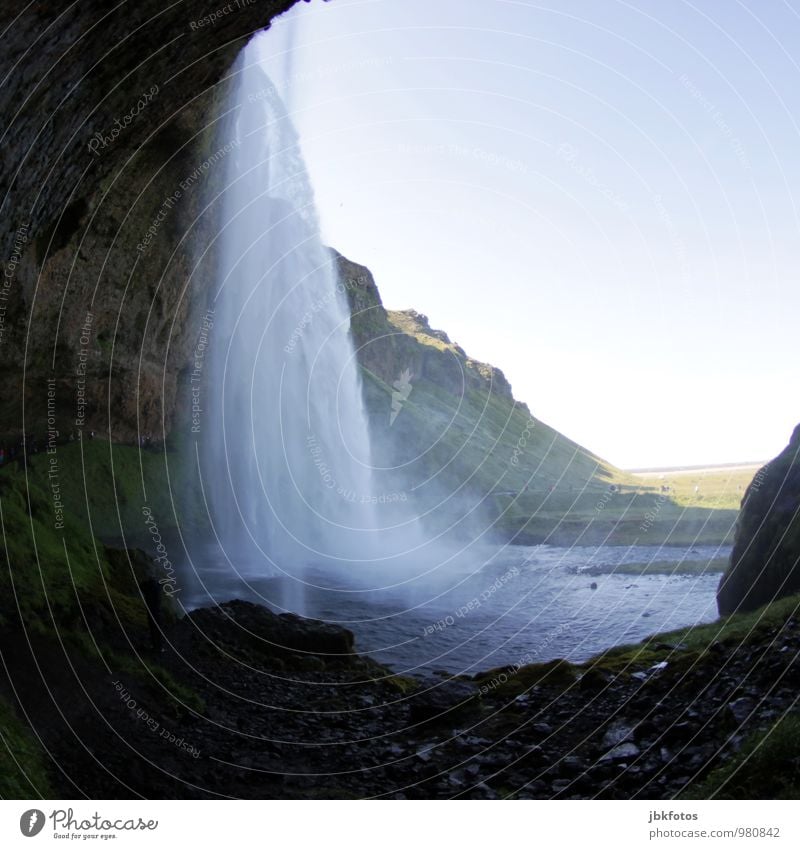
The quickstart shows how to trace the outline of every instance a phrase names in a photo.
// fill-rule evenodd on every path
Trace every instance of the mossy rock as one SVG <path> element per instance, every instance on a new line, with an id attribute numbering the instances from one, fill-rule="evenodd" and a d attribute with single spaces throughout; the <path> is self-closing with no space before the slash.
<path id="1" fill-rule="evenodd" d="M 384 684 L 403 695 L 411 693 L 418 689 L 420 685 L 419 681 L 409 676 L 397 675 L 392 675 L 383 680 Z"/>
<path id="2" fill-rule="evenodd" d="M 145 527 L 140 515 L 141 498 L 136 496 L 136 482 L 141 480 L 136 449 L 108 445 L 97 441 L 57 445 L 57 454 L 40 453 L 29 458 L 27 472 L 16 463 L 0 468 L 0 499 L 5 537 L 5 561 L 0 572 L 0 624 L 47 635 L 57 626 L 61 631 L 87 627 L 101 635 L 109 631 L 146 628 L 146 614 L 128 553 L 104 547 L 96 537 L 120 532 L 119 513 L 135 515 L 137 526 Z M 134 565 L 147 558 L 143 551 L 132 554 Z M 109 460 L 109 451 L 114 450 L 113 474 Z M 58 499 L 54 493 L 52 480 L 58 480 Z"/>

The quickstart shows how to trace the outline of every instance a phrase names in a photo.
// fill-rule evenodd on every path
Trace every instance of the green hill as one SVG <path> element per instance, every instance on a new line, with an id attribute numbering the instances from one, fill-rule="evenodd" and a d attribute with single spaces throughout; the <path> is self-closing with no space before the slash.
<path id="1" fill-rule="evenodd" d="M 341 280 L 351 307 L 351 328 L 363 377 L 365 401 L 370 416 L 374 463 L 385 471 L 387 493 L 401 489 L 423 514 L 434 503 L 448 502 L 451 515 L 464 510 L 464 501 L 480 505 L 481 515 L 501 537 L 524 543 L 697 544 L 701 542 L 720 543 L 730 538 L 737 511 L 685 505 L 663 494 L 654 482 L 641 483 L 532 415 L 526 404 L 514 398 L 510 385 L 500 369 L 472 358 L 442 330 L 431 329 L 427 317 L 413 310 L 387 311 L 370 270 L 334 252 Z"/>

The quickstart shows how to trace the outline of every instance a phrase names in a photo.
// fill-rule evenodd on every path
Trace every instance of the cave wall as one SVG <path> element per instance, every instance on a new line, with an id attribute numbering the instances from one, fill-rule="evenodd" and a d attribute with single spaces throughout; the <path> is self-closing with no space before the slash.
<path id="1" fill-rule="evenodd" d="M 148 432 L 156 440 L 187 414 L 186 380 L 204 324 L 213 253 L 195 270 L 195 259 L 212 239 L 204 221 L 196 222 L 204 187 L 220 177 L 219 135 L 209 120 L 225 87 L 224 78 L 245 40 L 291 6 L 296 0 L 235 0 L 230 4 L 195 0 L 168 5 L 144 0 L 122 3 L 83 0 L 69 6 L 45 2 L 0 8 L 3 43 L 0 106 L 5 117 L 0 175 L 0 236 L 4 244 L 0 297 L 0 436 L 5 444 L 19 442 L 23 431 L 31 444 L 41 446 L 54 436 L 93 430 L 126 442 Z"/>

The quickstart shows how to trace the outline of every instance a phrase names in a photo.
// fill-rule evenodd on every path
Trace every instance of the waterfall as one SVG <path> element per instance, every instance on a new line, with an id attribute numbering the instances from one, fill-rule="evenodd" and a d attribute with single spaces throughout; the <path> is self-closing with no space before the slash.
<path id="1" fill-rule="evenodd" d="M 257 51 L 253 43 L 240 54 L 233 71 L 226 117 L 219 130 L 233 150 L 218 167 L 226 169 L 216 204 L 218 277 L 214 298 L 214 343 L 210 353 L 208 427 L 203 450 L 204 488 L 217 542 L 227 562 L 224 568 L 246 579 L 266 575 L 287 576 L 296 587 L 286 606 L 302 609 L 302 587 L 310 567 L 325 569 L 345 565 L 351 570 L 368 561 L 377 541 L 374 508 L 361 496 L 373 492 L 368 427 L 353 344 L 349 332 L 350 313 L 345 289 L 338 279 L 334 255 L 321 241 L 313 194 L 294 129 L 273 83 L 259 65 Z"/>

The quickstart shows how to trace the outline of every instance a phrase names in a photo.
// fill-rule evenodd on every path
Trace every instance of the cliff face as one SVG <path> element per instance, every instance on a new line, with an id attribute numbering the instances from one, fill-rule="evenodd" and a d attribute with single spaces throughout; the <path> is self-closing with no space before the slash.
<path id="1" fill-rule="evenodd" d="M 211 241 L 197 217 L 202 187 L 219 173 L 214 128 L 208 122 L 224 76 L 246 39 L 292 5 L 294 0 L 259 0 L 223 5 L 205 0 L 167 5 L 150 0 L 118 4 L 87 0 L 68 9 L 42 2 L 0 9 L 3 43 L 0 106 L 5 119 L 0 189 L 3 213 L 0 224 L 4 261 L 0 291 L 0 363 L 5 375 L 0 391 L 0 432 L 5 442 L 16 442 L 24 430 L 31 441 L 41 444 L 55 427 L 62 435 L 78 429 L 108 432 L 114 439 L 131 440 L 137 431 L 157 437 L 170 431 L 188 407 L 182 382 L 202 329 L 202 317 L 210 283 L 211 253 L 196 270 L 193 261 Z"/>
<path id="2" fill-rule="evenodd" d="M 50 385 L 54 386 L 55 427 L 62 435 L 80 429 L 109 433 L 114 440 L 134 440 L 137 430 L 155 435 L 169 431 L 181 404 L 179 381 L 201 328 L 199 313 L 212 280 L 210 260 L 194 269 L 194 258 L 201 255 L 203 240 L 211 241 L 210 220 L 193 223 L 199 214 L 202 189 L 208 177 L 202 170 L 203 159 L 184 143 L 192 137 L 200 105 L 181 114 L 166 131 L 135 152 L 125 170 L 104 180 L 95 192 L 79 200 L 69 233 L 39 236 L 22 258 L 16 276 L 15 322 L 3 351 L 8 378 L 0 391 L 6 412 L 15 409 L 18 416 L 3 421 L 7 431 L 21 429 L 22 403 L 25 399 L 25 430 L 33 441 L 45 440 Z"/>
<path id="3" fill-rule="evenodd" d="M 362 370 L 365 400 L 370 417 L 376 465 L 394 469 L 394 474 L 421 499 L 428 493 L 474 492 L 482 496 L 494 492 L 520 493 L 527 488 L 544 488 L 559 480 L 563 486 L 578 489 L 613 477 L 617 470 L 533 416 L 526 405 L 515 400 L 508 382 L 500 369 L 473 359 L 443 331 L 432 329 L 425 316 L 413 310 L 386 311 L 370 270 L 335 253 L 341 282 L 349 299 L 352 314 L 351 329 Z"/>
<path id="4" fill-rule="evenodd" d="M 730 566 L 721 579 L 717 595 L 718 608 L 721 615 L 753 610 L 776 599 L 800 592 L 800 424 L 794 431 L 790 443 L 782 453 L 759 471 L 745 493 L 737 526 Z"/>

